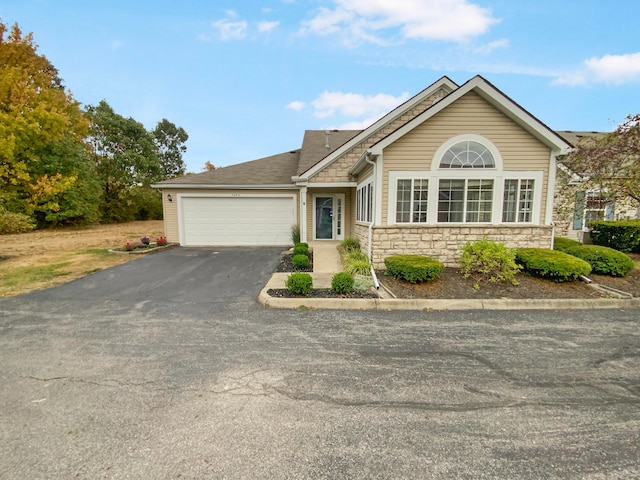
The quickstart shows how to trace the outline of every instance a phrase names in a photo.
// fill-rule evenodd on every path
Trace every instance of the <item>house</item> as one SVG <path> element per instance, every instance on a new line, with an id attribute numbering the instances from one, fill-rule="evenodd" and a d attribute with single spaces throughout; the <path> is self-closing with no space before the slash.
<path id="1" fill-rule="evenodd" d="M 465 242 L 487 237 L 513 247 L 551 247 L 553 235 L 553 205 L 557 158 L 570 150 L 570 143 L 533 116 L 482 77 L 477 75 L 460 86 L 445 76 L 362 131 L 306 131 L 300 148 L 273 156 L 159 183 L 154 186 L 162 191 L 166 235 L 169 241 L 186 246 L 226 245 L 291 245 L 291 226 L 299 225 L 302 241 L 340 240 L 352 236 L 359 237 L 364 250 L 368 252 L 376 268 L 382 267 L 385 257 L 403 252 L 432 256 L 449 265 L 456 264 Z"/>
<path id="2" fill-rule="evenodd" d="M 590 244 L 589 226 L 590 222 L 605 220 L 619 220 L 640 218 L 640 204 L 631 198 L 623 199 L 614 203 L 604 197 L 599 188 L 585 188 L 585 178 L 570 171 L 562 162 L 560 157 L 556 179 L 556 191 L 554 203 L 554 217 L 555 235 L 578 240 Z M 574 146 L 583 141 L 606 134 L 606 132 L 560 131 L 558 133 L 569 143 Z"/>

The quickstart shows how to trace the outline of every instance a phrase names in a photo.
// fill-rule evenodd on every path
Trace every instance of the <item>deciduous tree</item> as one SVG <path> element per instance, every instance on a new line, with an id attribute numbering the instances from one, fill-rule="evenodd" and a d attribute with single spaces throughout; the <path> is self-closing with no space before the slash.
<path id="1" fill-rule="evenodd" d="M 611 202 L 627 199 L 633 199 L 640 204 L 640 114 L 630 116 L 613 132 L 607 134 L 585 138 L 562 162 L 572 173 L 579 176 L 585 188 L 595 188 L 600 190 L 602 197 Z"/>
<path id="2" fill-rule="evenodd" d="M 86 223 L 95 221 L 99 198 L 92 186 L 93 171 L 84 141 L 89 125 L 78 103 L 64 87 L 56 69 L 46 57 L 37 53 L 37 46 L 34 42 L 32 34 L 23 35 L 17 23 L 8 31 L 7 26 L 0 21 L 0 206 L 8 211 L 30 215 L 41 225 L 49 225 L 59 223 Z"/>
<path id="3" fill-rule="evenodd" d="M 182 157 L 187 149 L 185 143 L 188 139 L 188 135 L 184 129 L 163 118 L 157 125 L 152 133 L 155 144 L 158 150 L 158 156 L 164 179 L 169 179 L 185 175 L 186 167 Z"/>

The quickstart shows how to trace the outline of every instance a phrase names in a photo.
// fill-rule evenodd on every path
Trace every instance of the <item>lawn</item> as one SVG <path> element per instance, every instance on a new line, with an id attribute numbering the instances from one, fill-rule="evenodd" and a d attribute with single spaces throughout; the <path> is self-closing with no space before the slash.
<path id="1" fill-rule="evenodd" d="M 163 221 L 140 221 L 122 224 L 102 225 L 83 228 L 69 228 L 47 229 L 21 234 L 0 236 L 0 297 L 14 296 L 34 290 L 52 287 L 115 265 L 129 261 L 138 257 L 130 255 L 120 255 L 109 253 L 109 249 L 122 247 L 126 241 L 134 241 L 146 235 L 153 240 L 164 233 Z"/>

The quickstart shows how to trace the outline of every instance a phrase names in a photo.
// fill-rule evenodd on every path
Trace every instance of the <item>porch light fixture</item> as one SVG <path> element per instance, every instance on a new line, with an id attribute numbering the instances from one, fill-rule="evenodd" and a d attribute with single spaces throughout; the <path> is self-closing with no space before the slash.
<path id="1" fill-rule="evenodd" d="M 167 196 L 167 200 L 170 202 L 174 201 L 173 200 L 171 194 L 168 194 Z"/>

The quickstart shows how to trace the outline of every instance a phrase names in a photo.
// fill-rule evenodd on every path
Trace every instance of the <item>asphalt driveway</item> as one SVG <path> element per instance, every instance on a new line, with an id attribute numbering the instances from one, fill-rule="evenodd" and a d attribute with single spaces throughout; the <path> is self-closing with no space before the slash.
<path id="1" fill-rule="evenodd" d="M 57 288 L 0 302 L 0 478 L 245 478 L 249 479 L 360 478 L 566 478 L 585 479 L 636 478 L 640 476 L 640 322 L 637 310 L 453 312 L 285 311 L 262 307 L 255 299 L 277 262 L 279 249 L 175 249 L 148 256 Z"/>

